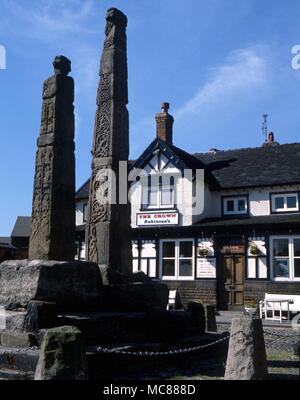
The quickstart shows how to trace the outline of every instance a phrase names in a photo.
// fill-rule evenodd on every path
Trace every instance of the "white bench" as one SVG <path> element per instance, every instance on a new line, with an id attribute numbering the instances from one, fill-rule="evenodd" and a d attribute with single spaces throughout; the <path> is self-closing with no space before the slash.
<path id="1" fill-rule="evenodd" d="M 288 294 L 275 294 L 265 293 L 265 297 L 264 300 L 260 301 L 260 319 L 264 314 L 265 319 L 280 320 L 280 324 L 282 321 L 282 311 L 287 312 L 289 318 L 290 311 L 296 313 L 300 312 L 300 295 Z M 272 317 L 268 317 L 268 311 L 272 311 Z M 279 312 L 279 317 L 275 315 L 275 311 Z"/>

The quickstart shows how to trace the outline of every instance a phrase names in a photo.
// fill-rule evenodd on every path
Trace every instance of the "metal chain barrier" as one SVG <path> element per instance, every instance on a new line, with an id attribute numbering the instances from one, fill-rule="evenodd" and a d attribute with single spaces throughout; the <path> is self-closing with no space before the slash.
<path id="1" fill-rule="evenodd" d="M 159 352 L 147 351 L 142 351 L 134 352 L 114 349 L 110 349 L 102 347 L 97 347 L 97 352 L 104 353 L 119 354 L 123 355 L 144 356 L 150 357 L 159 356 L 176 355 L 181 354 L 185 354 L 198 351 L 207 348 L 212 347 L 218 344 L 229 340 L 230 336 L 226 334 L 226 336 L 213 342 L 206 344 L 193 347 L 186 348 L 166 351 Z"/>

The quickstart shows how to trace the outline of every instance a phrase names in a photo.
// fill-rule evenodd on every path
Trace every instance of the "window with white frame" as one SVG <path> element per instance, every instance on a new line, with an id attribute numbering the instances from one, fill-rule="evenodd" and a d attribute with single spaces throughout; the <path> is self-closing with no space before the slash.
<path id="1" fill-rule="evenodd" d="M 223 214 L 226 215 L 248 214 L 248 205 L 247 196 L 234 196 L 232 197 L 223 197 Z"/>
<path id="2" fill-rule="evenodd" d="M 174 176 L 157 176 L 155 177 L 148 177 L 148 185 L 142 185 L 142 209 L 157 209 L 174 208 L 174 201 L 175 203 L 174 194 Z"/>
<path id="3" fill-rule="evenodd" d="M 187 280 L 193 279 L 194 275 L 194 241 L 190 239 L 181 239 L 177 240 L 161 240 L 160 257 L 160 274 L 162 279 Z"/>
<path id="4" fill-rule="evenodd" d="M 289 280 L 291 281 L 296 280 L 300 280 L 300 236 L 298 237 L 275 237 L 271 238 L 271 247 L 272 269 L 272 276 L 274 280 Z"/>
<path id="5" fill-rule="evenodd" d="M 298 193 L 293 193 L 271 194 L 271 202 L 272 212 L 284 212 L 295 211 L 299 211 L 299 204 Z"/>

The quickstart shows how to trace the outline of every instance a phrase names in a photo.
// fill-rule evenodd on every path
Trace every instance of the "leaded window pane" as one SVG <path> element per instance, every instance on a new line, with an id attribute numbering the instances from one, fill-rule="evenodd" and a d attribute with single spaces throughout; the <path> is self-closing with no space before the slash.
<path id="1" fill-rule="evenodd" d="M 190 241 L 181 241 L 179 247 L 179 257 L 182 258 L 186 257 L 186 258 L 194 256 L 193 255 L 193 243 Z"/>
<path id="2" fill-rule="evenodd" d="M 163 276 L 175 276 L 175 260 L 165 259 L 164 258 L 162 265 L 162 270 Z"/>
<path id="3" fill-rule="evenodd" d="M 175 257 L 175 242 L 163 242 L 163 258 L 171 258 Z"/>
<path id="4" fill-rule="evenodd" d="M 296 208 L 297 206 L 297 201 L 296 196 L 287 196 L 287 208 Z"/>
<path id="5" fill-rule="evenodd" d="M 284 207 L 284 197 L 276 197 L 275 200 L 275 209 L 283 209 Z"/>
<path id="6" fill-rule="evenodd" d="M 274 277 L 277 278 L 289 278 L 290 274 L 290 272 L 289 259 L 274 259 L 273 265 L 274 269 Z"/>
<path id="7" fill-rule="evenodd" d="M 193 271 L 192 264 L 192 260 L 179 260 L 179 276 L 185 277 L 188 276 L 192 276 Z"/>
<path id="8" fill-rule="evenodd" d="M 289 255 L 289 249 L 288 244 L 289 246 L 289 240 L 287 239 L 274 239 L 273 242 L 273 256 L 276 257 L 281 257 L 283 256 L 288 257 Z"/>

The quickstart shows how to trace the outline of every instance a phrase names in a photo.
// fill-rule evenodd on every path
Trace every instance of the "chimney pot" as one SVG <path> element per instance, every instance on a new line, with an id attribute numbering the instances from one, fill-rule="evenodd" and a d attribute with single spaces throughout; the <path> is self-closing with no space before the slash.
<path id="1" fill-rule="evenodd" d="M 156 133 L 158 138 L 162 140 L 168 142 L 166 143 L 172 145 L 173 139 L 173 132 L 172 132 L 174 120 L 173 116 L 168 113 L 168 112 L 170 105 L 168 102 L 163 102 L 161 105 L 162 112 L 156 114 Z"/>
<path id="2" fill-rule="evenodd" d="M 271 131 L 268 135 L 268 143 L 274 143 L 274 133 L 272 132 Z"/>
<path id="3" fill-rule="evenodd" d="M 170 105 L 168 102 L 164 102 L 161 104 L 161 108 L 163 112 L 168 113 L 168 112 Z"/>

